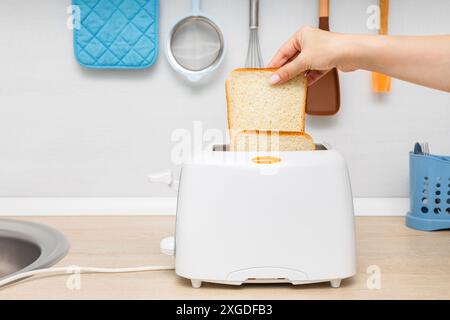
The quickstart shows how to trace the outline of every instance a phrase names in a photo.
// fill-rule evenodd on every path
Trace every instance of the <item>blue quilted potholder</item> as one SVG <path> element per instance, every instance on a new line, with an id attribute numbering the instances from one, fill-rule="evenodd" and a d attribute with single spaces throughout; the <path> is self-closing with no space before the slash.
<path id="1" fill-rule="evenodd" d="M 139 69 L 151 66 L 156 60 L 158 53 L 158 0 L 72 0 L 74 15 L 74 50 L 76 58 L 81 65 L 89 68 L 120 69 Z M 77 12 L 79 16 L 79 24 L 75 22 Z"/>

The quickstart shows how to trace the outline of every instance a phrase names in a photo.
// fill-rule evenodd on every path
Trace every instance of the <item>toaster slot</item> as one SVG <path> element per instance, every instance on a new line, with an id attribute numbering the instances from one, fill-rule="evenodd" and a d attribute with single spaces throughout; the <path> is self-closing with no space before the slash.
<path id="1" fill-rule="evenodd" d="M 226 152 L 230 151 L 230 148 L 228 144 L 219 144 L 213 146 L 213 151 L 222 152 Z M 316 148 L 316 151 L 322 151 L 329 150 L 330 148 L 323 144 L 315 144 Z"/>

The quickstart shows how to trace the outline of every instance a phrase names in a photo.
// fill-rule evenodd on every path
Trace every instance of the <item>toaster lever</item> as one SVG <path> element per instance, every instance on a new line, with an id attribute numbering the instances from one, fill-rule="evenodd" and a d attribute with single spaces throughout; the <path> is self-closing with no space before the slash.
<path id="1" fill-rule="evenodd" d="M 172 189 L 176 191 L 178 190 L 179 182 L 179 180 L 174 179 L 172 170 L 167 170 L 165 171 L 149 175 L 148 178 L 151 183 L 162 183 L 167 185 Z"/>

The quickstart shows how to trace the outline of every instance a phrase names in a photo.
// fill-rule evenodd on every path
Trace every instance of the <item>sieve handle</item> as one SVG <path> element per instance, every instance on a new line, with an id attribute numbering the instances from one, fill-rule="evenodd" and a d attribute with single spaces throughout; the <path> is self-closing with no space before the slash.
<path id="1" fill-rule="evenodd" d="M 202 0 L 192 0 L 192 10 L 194 14 L 199 13 L 200 13 L 200 9 L 201 5 L 200 1 Z"/>
<path id="2" fill-rule="evenodd" d="M 250 28 L 258 28 L 259 24 L 259 0 L 249 0 L 250 6 L 250 17 L 249 15 L 250 25 L 249 23 Z"/>

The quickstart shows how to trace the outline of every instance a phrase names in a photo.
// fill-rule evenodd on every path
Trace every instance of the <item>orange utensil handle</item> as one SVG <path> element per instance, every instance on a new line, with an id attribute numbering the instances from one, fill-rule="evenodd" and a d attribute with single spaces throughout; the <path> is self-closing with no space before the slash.
<path id="1" fill-rule="evenodd" d="M 329 0 L 319 0 L 319 28 L 323 30 L 329 31 Z"/>
<path id="2" fill-rule="evenodd" d="M 391 78 L 383 74 L 372 72 L 372 91 L 376 93 L 385 93 L 390 92 L 391 88 Z M 379 35 L 386 35 L 388 32 L 388 27 L 389 5 L 389 0 L 380 0 L 379 4 L 380 6 L 380 26 Z"/>
<path id="3" fill-rule="evenodd" d="M 391 88 L 391 79 L 390 77 L 380 73 L 372 72 L 372 91 L 376 93 L 390 92 Z"/>
<path id="4" fill-rule="evenodd" d="M 389 0 L 380 0 L 380 27 L 379 34 L 386 35 L 388 32 L 388 26 L 389 6 Z"/>
<path id="5" fill-rule="evenodd" d="M 319 0 L 319 16 L 322 17 L 329 17 L 329 0 Z"/>

